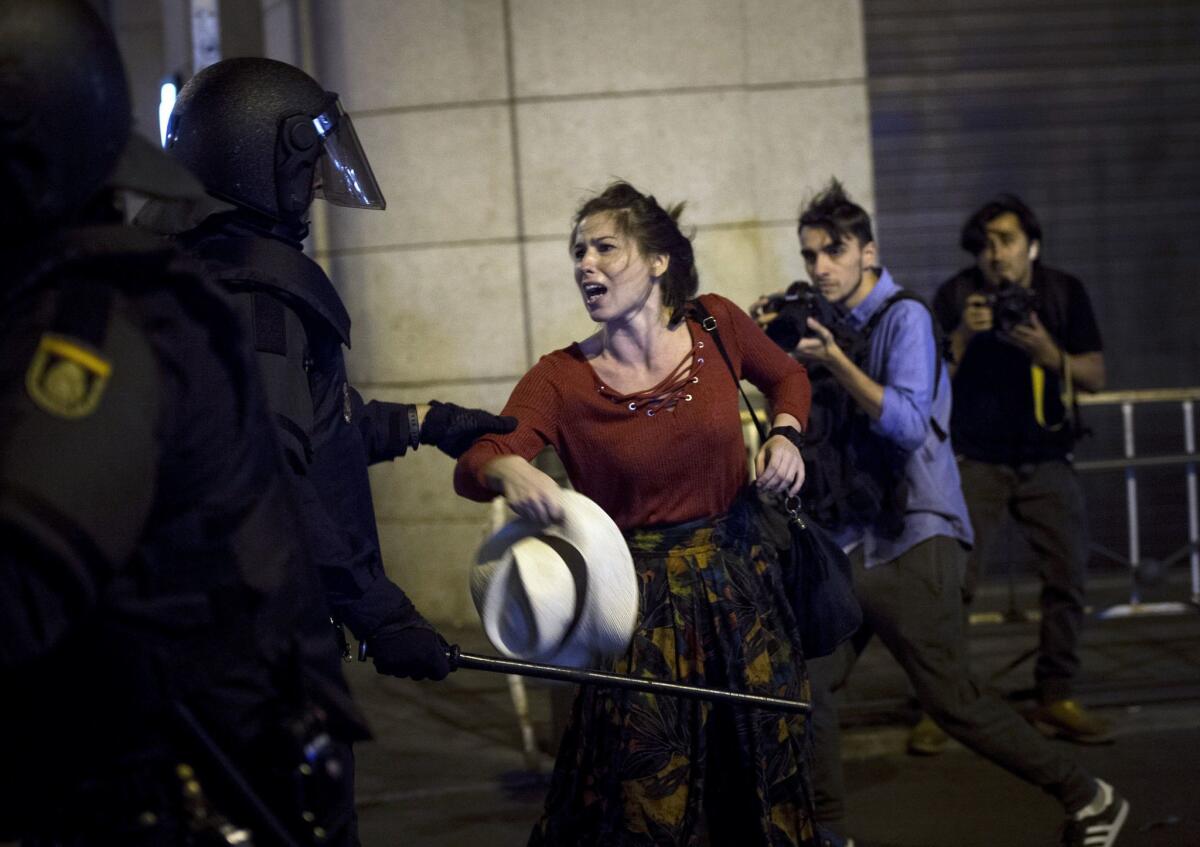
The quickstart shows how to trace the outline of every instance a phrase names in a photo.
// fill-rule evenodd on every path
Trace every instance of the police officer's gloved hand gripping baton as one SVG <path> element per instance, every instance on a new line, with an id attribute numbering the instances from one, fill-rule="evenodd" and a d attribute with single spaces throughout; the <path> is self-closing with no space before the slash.
<path id="1" fill-rule="evenodd" d="M 450 645 L 447 650 L 447 658 L 453 671 L 460 668 L 526 676 L 575 683 L 636 690 L 663 695 L 730 703 L 768 710 L 803 713 L 811 712 L 811 703 L 805 701 L 650 679 L 632 677 L 615 673 L 578 669 L 511 659 L 463 653 L 457 645 Z M 368 644 L 364 641 L 359 643 L 359 659 L 364 662 L 368 654 Z"/>

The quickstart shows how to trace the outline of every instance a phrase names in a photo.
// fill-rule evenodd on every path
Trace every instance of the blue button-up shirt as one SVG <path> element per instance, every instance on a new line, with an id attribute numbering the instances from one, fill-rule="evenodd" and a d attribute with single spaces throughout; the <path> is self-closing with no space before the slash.
<path id="1" fill-rule="evenodd" d="M 947 367 L 937 365 L 937 347 L 930 314 L 919 302 L 902 299 L 890 306 L 872 332 L 863 371 L 884 388 L 881 417 L 871 425 L 871 430 L 908 454 L 904 469 L 908 490 L 903 532 L 894 540 L 876 535 L 871 527 L 847 528 L 837 538 L 847 550 L 863 545 L 866 568 L 892 561 L 922 541 L 941 535 L 952 537 L 969 546 L 974 540 L 951 442 L 940 438 L 931 423 L 935 419 L 943 434 L 949 431 L 951 388 Z M 870 294 L 847 315 L 846 322 L 853 328 L 861 331 L 870 319 L 899 288 L 885 268 Z"/>

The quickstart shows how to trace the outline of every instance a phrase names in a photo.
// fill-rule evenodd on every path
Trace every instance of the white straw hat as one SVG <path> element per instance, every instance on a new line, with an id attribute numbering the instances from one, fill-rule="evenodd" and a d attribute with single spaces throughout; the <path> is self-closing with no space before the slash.
<path id="1" fill-rule="evenodd" d="M 513 520 L 485 540 L 478 551 L 471 577 L 472 595 L 486 635 L 497 650 L 507 657 L 574 667 L 589 666 L 596 655 L 619 654 L 628 648 L 636 622 L 638 603 L 637 581 L 629 549 L 615 522 L 594 502 L 578 492 L 563 490 L 563 521 L 543 526 L 521 517 Z"/>

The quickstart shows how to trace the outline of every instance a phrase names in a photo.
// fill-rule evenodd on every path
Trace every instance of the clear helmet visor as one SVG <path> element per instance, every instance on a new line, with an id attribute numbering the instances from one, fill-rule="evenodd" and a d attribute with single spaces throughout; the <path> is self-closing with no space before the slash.
<path id="1" fill-rule="evenodd" d="M 333 204 L 346 207 L 382 210 L 386 208 L 386 202 L 349 116 L 343 109 L 339 100 L 335 101 L 312 122 L 323 145 L 323 154 L 319 159 L 314 181 L 315 195 Z"/>

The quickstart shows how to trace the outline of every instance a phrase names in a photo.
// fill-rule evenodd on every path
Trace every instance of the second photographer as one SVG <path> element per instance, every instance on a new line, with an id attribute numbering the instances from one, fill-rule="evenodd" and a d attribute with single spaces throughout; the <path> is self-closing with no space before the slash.
<path id="1" fill-rule="evenodd" d="M 1040 264 L 1042 230 L 1033 212 L 1015 195 L 1001 194 L 977 210 L 964 225 L 960 244 L 976 261 L 940 287 L 932 307 L 951 341 L 954 403 L 950 429 L 977 543 L 968 563 L 965 590 L 969 600 L 979 580 L 983 564 L 1006 516 L 1011 515 L 1037 556 L 1042 579 L 1040 649 L 1034 672 L 1041 704 L 1033 716 L 1044 730 L 1077 742 L 1103 742 L 1112 738 L 1109 723 L 1086 710 L 1073 696 L 1073 681 L 1081 667 L 1077 647 L 1083 620 L 1085 572 L 1088 555 L 1083 490 L 1070 461 L 1078 429 L 1072 398 L 1074 390 L 1097 391 L 1104 387 L 1105 372 L 1101 338 L 1088 295 L 1078 278 Z"/>
<path id="2" fill-rule="evenodd" d="M 1127 814 L 1128 804 L 1107 784 L 1093 778 L 1041 736 L 997 696 L 981 690 L 969 673 L 960 577 L 972 536 L 954 457 L 945 432 L 951 404 L 948 370 L 940 365 L 937 337 L 929 310 L 903 292 L 880 262 L 870 217 L 835 180 L 805 206 L 797 226 L 802 258 L 819 294 L 845 313 L 841 323 L 866 337 L 867 349 L 861 367 L 846 353 L 832 331 L 817 320 L 805 320 L 812 334 L 801 338 L 793 352 L 807 364 L 823 366 L 870 421 L 866 434 L 888 443 L 902 458 L 899 487 L 890 490 L 901 502 L 899 534 L 875 520 L 840 527 L 836 539 L 849 550 L 854 572 L 854 590 L 863 610 L 863 628 L 831 655 L 808 661 L 812 684 L 813 780 L 817 822 L 844 836 L 845 797 L 835 692 L 845 684 L 862 649 L 876 634 L 906 672 L 923 707 L 962 744 L 1057 798 L 1069 816 L 1060 843 L 1111 845 Z M 891 486 L 891 475 L 878 476 L 881 487 Z"/>

